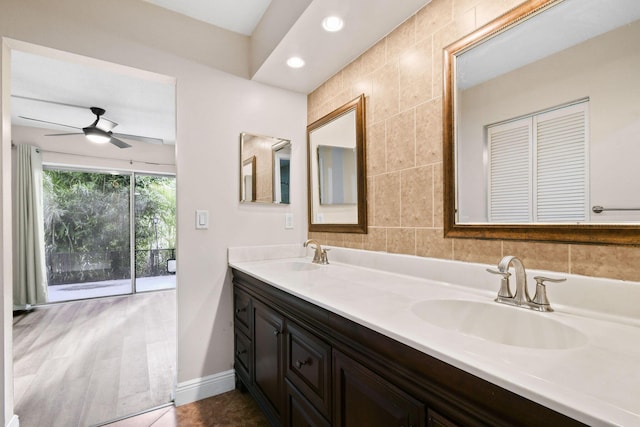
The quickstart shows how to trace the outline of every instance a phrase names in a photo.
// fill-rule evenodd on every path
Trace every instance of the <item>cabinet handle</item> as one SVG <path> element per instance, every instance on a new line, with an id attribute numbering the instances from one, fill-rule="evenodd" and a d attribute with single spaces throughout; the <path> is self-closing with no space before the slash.
<path id="1" fill-rule="evenodd" d="M 300 369 L 303 365 L 307 365 L 308 364 L 310 365 L 311 360 L 309 359 L 307 359 L 304 361 L 297 360 L 295 363 L 296 368 Z"/>
<path id="2" fill-rule="evenodd" d="M 277 336 L 282 332 L 278 330 L 274 330 L 273 333 L 274 336 Z"/>
<path id="3" fill-rule="evenodd" d="M 238 314 L 242 312 L 245 312 L 247 309 L 247 307 L 243 307 L 245 308 L 238 308 L 235 310 L 236 314 Z"/>
<path id="4" fill-rule="evenodd" d="M 236 356 L 239 356 L 247 352 L 247 350 L 245 349 L 237 351 L 236 352 Z"/>

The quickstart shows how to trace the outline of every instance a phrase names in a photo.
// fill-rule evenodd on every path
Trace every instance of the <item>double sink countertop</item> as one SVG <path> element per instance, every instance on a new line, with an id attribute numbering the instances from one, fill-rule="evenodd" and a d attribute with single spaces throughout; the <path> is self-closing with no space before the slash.
<path id="1" fill-rule="evenodd" d="M 314 265 L 302 245 L 277 245 L 272 246 L 229 248 L 229 265 L 275 287 L 360 324 L 470 373 L 589 425 L 640 425 L 640 284 L 636 283 L 536 270 L 527 271 L 529 289 L 532 296 L 535 288 L 534 275 L 568 278 L 566 282 L 546 286 L 553 312 L 541 313 L 493 302 L 499 287 L 500 279 L 486 272 L 486 268 L 496 266 L 331 247 L 328 265 Z M 515 291 L 515 275 L 511 276 L 511 289 Z"/>

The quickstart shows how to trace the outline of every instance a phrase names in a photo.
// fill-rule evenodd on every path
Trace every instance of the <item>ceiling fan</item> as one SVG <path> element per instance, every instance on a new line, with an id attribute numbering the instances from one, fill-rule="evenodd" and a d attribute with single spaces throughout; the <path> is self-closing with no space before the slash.
<path id="1" fill-rule="evenodd" d="M 22 116 L 18 116 L 23 119 L 81 130 L 82 132 L 50 134 L 44 136 L 60 136 L 84 134 L 90 141 L 97 143 L 110 143 L 120 148 L 128 148 L 132 146 L 118 138 L 131 139 L 154 144 L 162 144 L 163 140 L 159 138 L 148 137 L 144 136 L 118 133 L 111 132 L 118 124 L 101 116 L 105 115 L 105 109 L 98 107 L 90 107 L 89 109 L 96 117 L 93 123 L 85 127 L 81 128 L 64 124 L 53 122 Z M 63 105 L 78 107 L 74 105 L 31 98 L 33 100 Z M 30 99 L 26 97 L 21 97 L 12 95 L 19 98 Z"/>

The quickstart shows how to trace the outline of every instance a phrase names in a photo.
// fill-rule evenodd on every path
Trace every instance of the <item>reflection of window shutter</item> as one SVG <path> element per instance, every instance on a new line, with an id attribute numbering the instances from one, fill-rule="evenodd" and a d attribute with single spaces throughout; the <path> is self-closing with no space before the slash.
<path id="1" fill-rule="evenodd" d="M 530 222 L 531 204 L 531 119 L 527 118 L 490 127 L 488 131 L 489 165 L 489 221 L 510 223 L 519 222 Z"/>
<path id="2" fill-rule="evenodd" d="M 588 180 L 587 167 L 586 102 L 539 115 L 534 117 L 535 127 L 534 141 L 537 143 L 534 169 L 535 173 L 534 181 L 535 205 L 535 221 L 548 222 L 585 221 L 588 217 L 587 208 Z"/>
<path id="3" fill-rule="evenodd" d="M 489 171 L 488 188 L 489 222 L 517 223 L 522 222 L 583 222 L 589 219 L 588 150 L 587 101 L 567 106 L 519 119 L 489 126 L 487 130 Z"/>

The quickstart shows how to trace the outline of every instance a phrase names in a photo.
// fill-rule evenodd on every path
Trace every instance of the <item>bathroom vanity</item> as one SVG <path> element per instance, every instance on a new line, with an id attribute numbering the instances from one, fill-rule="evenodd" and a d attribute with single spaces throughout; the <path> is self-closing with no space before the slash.
<path id="1" fill-rule="evenodd" d="M 531 425 L 581 425 L 578 422 L 472 375 L 343 317 L 291 295 L 238 270 L 234 270 L 235 346 L 236 371 L 239 381 L 251 392 L 273 425 L 302 426 L 353 426 L 357 425 L 384 426 Z"/>
<path id="2" fill-rule="evenodd" d="M 551 304 L 557 306 L 554 313 L 529 313 L 523 309 L 502 306 L 492 301 L 499 285 L 493 276 L 483 271 L 484 265 L 427 259 L 333 248 L 330 265 L 320 267 L 304 257 L 249 261 L 229 255 L 234 277 L 235 341 L 235 367 L 239 384 L 250 391 L 273 425 L 453 426 L 458 425 L 632 425 L 640 422 L 639 386 L 635 372 L 639 352 L 632 343 L 640 338 L 637 319 L 626 317 L 629 306 L 616 313 L 600 314 L 600 318 L 581 317 L 591 308 L 585 298 L 582 308 L 569 308 L 562 303 L 579 277 L 568 275 L 565 293 L 550 289 Z M 492 314 L 494 305 L 509 315 L 497 320 L 522 326 L 514 335 L 534 338 L 517 338 L 505 344 L 500 336 L 479 337 L 455 319 L 465 319 L 477 307 L 486 305 Z M 533 323 L 509 316 L 520 313 L 535 316 Z M 586 277 L 581 289 L 591 292 L 596 286 Z M 615 293 L 628 284 L 614 283 L 607 288 Z M 637 284 L 629 284 L 632 293 L 638 292 Z M 385 264 L 401 271 L 387 271 Z M 420 278 L 421 270 L 432 279 Z M 549 330 L 539 334 L 538 325 Z M 491 324 L 491 314 L 482 318 Z M 469 287 L 464 278 L 478 287 Z"/>

